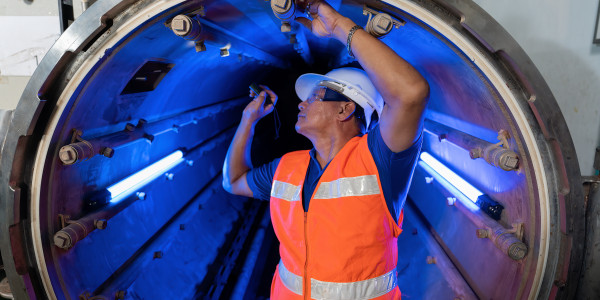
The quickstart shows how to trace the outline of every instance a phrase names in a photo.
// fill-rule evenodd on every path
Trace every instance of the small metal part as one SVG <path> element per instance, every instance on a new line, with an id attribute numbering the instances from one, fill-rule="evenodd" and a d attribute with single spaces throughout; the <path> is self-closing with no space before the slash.
<path id="1" fill-rule="evenodd" d="M 455 204 L 457 199 L 454 197 L 447 197 L 447 205 L 450 206 L 456 205 Z"/>
<path id="2" fill-rule="evenodd" d="M 87 236 L 91 232 L 96 229 L 94 220 L 84 219 L 86 218 L 75 221 L 68 221 L 69 225 L 59 231 L 54 235 L 53 240 L 55 245 L 60 248 L 65 249 L 69 249 L 76 243 Z"/>
<path id="3" fill-rule="evenodd" d="M 176 15 L 171 21 L 170 25 L 173 32 L 177 35 L 181 37 L 190 37 L 199 32 L 194 31 L 201 31 L 201 26 L 198 28 L 194 28 L 194 23 L 195 23 L 193 19 L 186 15 Z"/>
<path id="4" fill-rule="evenodd" d="M 432 177 L 425 177 L 425 180 L 427 184 L 431 184 L 434 180 L 434 178 Z"/>
<path id="5" fill-rule="evenodd" d="M 230 55 L 229 48 L 225 47 L 220 49 L 220 56 L 222 57 L 226 57 Z"/>
<path id="6" fill-rule="evenodd" d="M 477 238 L 488 238 L 489 236 L 488 230 L 486 229 L 478 229 L 477 228 L 476 233 Z"/>
<path id="7" fill-rule="evenodd" d="M 97 229 L 103 230 L 106 229 L 107 225 L 107 220 L 105 219 L 99 219 L 94 221 L 94 225 L 96 228 Z"/>
<path id="8" fill-rule="evenodd" d="M 145 200 L 146 196 L 147 195 L 143 192 L 136 192 L 136 196 L 138 199 L 139 200 Z"/>
<path id="9" fill-rule="evenodd" d="M 67 249 L 71 247 L 73 243 L 70 236 L 65 232 L 59 231 L 54 236 L 53 240 L 55 245 L 60 248 L 65 249 Z"/>
<path id="10" fill-rule="evenodd" d="M 366 6 L 363 6 L 363 14 L 369 16 L 367 23 L 364 28 L 368 33 L 377 38 L 381 38 L 389 33 L 394 27 L 398 28 L 406 23 L 405 21 L 392 18 L 389 14 L 377 11 Z"/>
<path id="11" fill-rule="evenodd" d="M 194 165 L 194 161 L 192 160 L 186 160 L 186 164 L 189 166 L 193 166 Z"/>
<path id="12" fill-rule="evenodd" d="M 106 147 L 102 149 L 101 154 L 106 157 L 108 158 L 112 158 L 114 154 L 114 149 L 113 149 L 109 147 Z"/>
<path id="13" fill-rule="evenodd" d="M 120 291 L 115 292 L 115 299 L 117 300 L 121 300 L 125 299 L 126 293 L 126 291 L 122 290 L 118 290 Z"/>
<path id="14" fill-rule="evenodd" d="M 175 124 L 176 125 L 172 125 L 172 128 L 175 133 L 179 133 L 180 126 Z"/>
<path id="15" fill-rule="evenodd" d="M 280 30 L 285 33 L 286 32 L 291 32 L 291 30 L 292 28 L 290 23 L 288 22 L 282 22 Z"/>
<path id="16" fill-rule="evenodd" d="M 476 205 L 480 207 L 482 211 L 495 220 L 500 220 L 502 212 L 504 208 L 501 204 L 494 200 L 486 194 L 482 194 L 484 195 L 481 195 L 477 198 Z"/>
<path id="17" fill-rule="evenodd" d="M 67 145 L 69 146 L 63 146 L 59 151 L 59 157 L 62 162 L 66 165 L 71 165 L 78 161 L 78 156 L 77 152 L 73 146 Z"/>
<path id="18" fill-rule="evenodd" d="M 196 41 L 195 44 L 195 48 L 196 52 L 202 52 L 206 51 L 206 47 L 204 41 Z"/>
<path id="19" fill-rule="evenodd" d="M 74 129 L 70 144 L 62 147 L 59 151 L 59 159 L 66 165 L 71 165 L 77 162 L 81 161 L 86 160 L 96 155 L 96 150 L 95 152 L 94 147 L 90 142 L 86 141 L 81 138 L 82 131 Z"/>
<path id="20" fill-rule="evenodd" d="M 131 124 L 132 123 L 127 123 L 125 127 L 125 130 L 131 132 L 133 132 L 135 129 L 135 125 Z"/>
<path id="21" fill-rule="evenodd" d="M 156 259 L 158 258 L 159 259 L 163 257 L 163 252 L 161 251 L 155 251 L 153 255 L 153 258 Z"/>
<path id="22" fill-rule="evenodd" d="M 379 13 L 370 20 L 365 27 L 365 30 L 373 36 L 378 38 L 383 36 L 387 34 L 392 30 L 393 26 L 393 21 L 390 15 L 383 13 Z"/>
<path id="23" fill-rule="evenodd" d="M 528 248 L 523 242 L 519 240 L 512 234 L 503 228 L 499 228 L 491 233 L 491 237 L 495 245 L 512 259 L 515 260 L 520 260 L 524 258 L 528 252 Z"/>
<path id="24" fill-rule="evenodd" d="M 427 256 L 426 261 L 427 264 L 437 264 L 437 260 L 436 257 L 431 256 Z"/>
<path id="25" fill-rule="evenodd" d="M 66 227 L 67 226 L 70 219 L 70 215 L 58 214 L 59 221 L 60 223 L 60 227 L 61 229 Z"/>
<path id="26" fill-rule="evenodd" d="M 173 180 L 174 176 L 174 174 L 172 173 L 165 173 L 165 176 L 167 180 Z"/>
<path id="27" fill-rule="evenodd" d="M 506 171 L 509 171 L 517 169 L 519 165 L 519 157 L 516 153 L 509 149 L 500 146 L 495 144 L 493 144 L 484 149 L 478 148 L 471 149 L 469 152 L 471 158 L 474 159 L 478 158 L 482 158 L 492 165 L 500 168 Z"/>

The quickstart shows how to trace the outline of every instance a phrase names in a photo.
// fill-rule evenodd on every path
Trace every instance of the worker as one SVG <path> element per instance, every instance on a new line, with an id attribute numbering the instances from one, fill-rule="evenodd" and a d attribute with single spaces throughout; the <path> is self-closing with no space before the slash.
<path id="1" fill-rule="evenodd" d="M 280 158 L 257 168 L 251 168 L 250 149 L 256 123 L 271 112 L 279 99 L 275 93 L 265 85 L 244 110 L 241 121 L 227 154 L 223 169 L 223 187 L 231 193 L 270 201 L 270 213 L 275 232 L 280 242 L 280 261 L 275 272 L 271 289 L 271 299 L 400 299 L 400 291 L 397 285 L 397 238 L 401 231 L 402 209 L 422 143 L 423 116 L 429 92 L 429 85 L 416 69 L 383 43 L 340 14 L 325 2 L 315 1 L 307 8 L 310 18 L 295 19 L 319 37 L 336 39 L 346 45 L 350 55 L 355 57 L 365 71 L 353 67 L 336 69 L 324 75 L 304 74 L 297 79 L 295 89 L 301 101 L 295 130 L 309 139 L 314 149 L 288 153 Z M 267 95 L 272 103 L 265 105 Z"/>

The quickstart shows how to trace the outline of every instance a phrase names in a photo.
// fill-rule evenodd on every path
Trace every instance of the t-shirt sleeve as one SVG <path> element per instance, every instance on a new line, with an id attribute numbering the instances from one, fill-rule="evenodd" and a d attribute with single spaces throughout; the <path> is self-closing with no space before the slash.
<path id="1" fill-rule="evenodd" d="M 393 152 L 385 143 L 380 132 L 379 123 L 373 129 L 369 131 L 368 140 L 368 145 L 380 175 L 383 192 L 389 210 L 395 221 L 398 221 L 399 214 L 404 204 L 410 184 L 415 166 L 422 146 L 422 132 L 417 140 L 408 148 L 400 152 Z"/>
<path id="2" fill-rule="evenodd" d="M 271 189 L 274 175 L 279 163 L 281 157 L 274 160 L 259 167 L 251 169 L 247 174 L 247 182 L 252 192 L 255 199 L 266 200 L 267 202 L 270 198 Z"/>

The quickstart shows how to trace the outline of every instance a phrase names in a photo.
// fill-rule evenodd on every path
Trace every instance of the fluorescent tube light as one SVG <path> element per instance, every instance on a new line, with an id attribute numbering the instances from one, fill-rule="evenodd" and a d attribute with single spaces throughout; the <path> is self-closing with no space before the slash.
<path id="1" fill-rule="evenodd" d="M 465 205 L 472 210 L 479 210 L 479 206 L 476 203 L 479 196 L 483 195 L 483 193 L 474 187 L 448 168 L 428 153 L 423 151 L 420 156 L 421 161 L 418 162 L 423 169 L 432 176 L 445 188 L 459 199 Z"/>
<path id="2" fill-rule="evenodd" d="M 449 182 L 474 203 L 477 201 L 478 197 L 484 194 L 444 165 L 428 153 L 423 151 L 419 157 L 434 170 Z"/>
<path id="3" fill-rule="evenodd" d="M 182 151 L 178 150 L 160 160 L 137 172 L 122 180 L 121 181 L 110 186 L 107 189 L 110 194 L 110 202 L 115 203 L 120 201 L 135 192 L 140 188 L 147 184 L 179 164 L 184 161 Z"/>

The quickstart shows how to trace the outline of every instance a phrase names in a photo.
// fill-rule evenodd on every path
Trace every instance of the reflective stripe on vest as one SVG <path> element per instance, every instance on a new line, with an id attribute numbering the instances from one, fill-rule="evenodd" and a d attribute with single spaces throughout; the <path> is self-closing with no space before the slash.
<path id="1" fill-rule="evenodd" d="M 302 186 L 298 186 L 283 182 L 275 180 L 274 179 L 273 184 L 271 191 L 271 196 L 277 198 L 288 201 L 300 201 L 300 195 Z"/>
<path id="2" fill-rule="evenodd" d="M 353 196 L 358 196 L 375 195 L 380 194 L 379 184 L 376 175 L 363 175 L 365 176 L 339 178 L 339 179 L 329 182 L 322 182 L 315 194 L 313 199 L 329 199 Z"/>
<path id="3" fill-rule="evenodd" d="M 360 281 L 343 283 L 333 282 L 326 282 L 317 280 L 311 278 L 311 298 L 318 299 L 370 299 L 382 296 L 393 290 L 397 286 L 395 269 L 385 274 L 371 279 Z M 302 277 L 291 272 L 285 267 L 282 261 L 279 262 L 279 276 L 284 286 L 295 294 L 302 295 Z"/>

